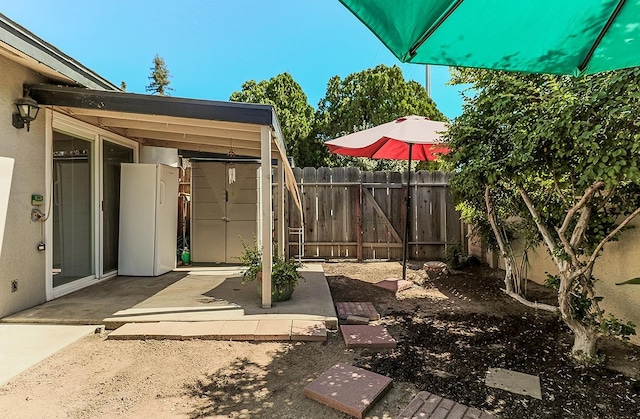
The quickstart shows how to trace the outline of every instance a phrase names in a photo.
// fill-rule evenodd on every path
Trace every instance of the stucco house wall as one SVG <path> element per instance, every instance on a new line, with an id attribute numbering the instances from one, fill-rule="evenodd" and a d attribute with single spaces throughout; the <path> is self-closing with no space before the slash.
<path id="1" fill-rule="evenodd" d="M 0 317 L 45 302 L 45 252 L 37 251 L 37 244 L 41 241 L 42 227 L 40 222 L 31 222 L 31 194 L 40 194 L 46 197 L 48 192 L 45 183 L 45 113 L 42 109 L 36 120 L 31 123 L 30 130 L 13 128 L 11 117 L 16 111 L 15 101 L 23 95 L 23 84 L 47 82 L 46 78 L 0 55 L 0 143 L 0 156 L 7 157 L 15 159 L 0 261 Z M 18 289 L 15 293 L 11 291 L 11 282 L 18 280 Z"/>
<path id="2" fill-rule="evenodd" d="M 605 311 L 614 315 L 624 321 L 632 321 L 637 327 L 637 333 L 640 334 L 640 284 L 629 284 L 615 285 L 640 276 L 640 219 L 636 218 L 631 224 L 634 228 L 622 233 L 619 241 L 607 243 L 602 254 L 596 262 L 593 274 L 598 280 L 595 287 L 597 294 L 604 298 L 600 305 Z M 528 278 L 536 283 L 544 284 L 548 272 L 552 274 L 557 273 L 557 267 L 552 261 L 545 247 L 541 246 L 528 254 L 529 261 Z M 477 251 L 474 256 L 479 257 L 494 267 L 504 268 L 504 263 L 502 259 L 498 260 L 497 265 L 493 262 L 490 253 L 483 254 Z M 630 339 L 634 343 L 640 346 L 640 336 L 636 335 Z"/>

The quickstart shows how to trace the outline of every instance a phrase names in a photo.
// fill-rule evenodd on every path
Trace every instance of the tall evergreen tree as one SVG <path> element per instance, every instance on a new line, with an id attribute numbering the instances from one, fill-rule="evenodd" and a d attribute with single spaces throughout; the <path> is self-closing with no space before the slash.
<path id="1" fill-rule="evenodd" d="M 163 58 L 156 54 L 153 60 L 153 67 L 150 68 L 151 72 L 148 78 L 151 82 L 146 87 L 146 91 L 162 96 L 169 95 L 168 92 L 174 90 L 169 87 L 171 76 Z"/>

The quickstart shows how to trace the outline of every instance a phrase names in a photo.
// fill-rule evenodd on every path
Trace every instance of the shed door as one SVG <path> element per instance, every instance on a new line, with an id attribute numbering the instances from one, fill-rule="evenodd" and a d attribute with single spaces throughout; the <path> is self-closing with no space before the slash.
<path id="1" fill-rule="evenodd" d="M 194 161 L 192 167 L 192 209 L 191 232 L 191 255 L 193 262 L 208 262 L 237 264 L 242 251 L 242 241 L 250 245 L 257 233 L 257 170 L 260 165 L 253 163 L 202 162 Z M 232 178 L 235 171 L 235 180 Z"/>

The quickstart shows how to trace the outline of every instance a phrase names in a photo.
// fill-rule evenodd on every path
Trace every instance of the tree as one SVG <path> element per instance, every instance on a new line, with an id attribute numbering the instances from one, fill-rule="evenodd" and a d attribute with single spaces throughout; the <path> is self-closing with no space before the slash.
<path id="1" fill-rule="evenodd" d="M 413 115 L 422 115 L 438 121 L 445 121 L 446 117 L 437 109 L 435 104 L 421 85 L 414 81 L 405 81 L 401 70 L 398 66 L 388 67 L 384 65 L 379 65 L 374 68 L 351 74 L 342 79 L 338 76 L 332 77 L 328 82 L 325 96 L 320 100 L 316 114 L 315 136 L 325 141 L 391 121 L 402 116 Z M 390 161 L 378 160 L 368 164 L 369 168 L 380 170 L 395 167 Z M 332 155 L 331 160 L 333 165 L 343 165 L 346 161 L 357 162 L 358 160 Z M 368 166 L 361 158 L 358 165 Z M 403 171 L 406 164 L 401 165 Z"/>
<path id="2" fill-rule="evenodd" d="M 310 136 L 312 130 L 314 115 L 314 110 L 308 103 L 307 97 L 299 84 L 287 73 L 282 73 L 268 80 L 263 80 L 259 82 L 252 80 L 243 83 L 241 91 L 233 92 L 230 97 L 231 101 L 265 104 L 273 105 L 278 116 L 286 142 L 287 154 L 293 157 L 296 165 L 303 167 L 307 166 L 318 167 L 323 163 L 327 152 L 324 145 Z"/>
<path id="3" fill-rule="evenodd" d="M 162 96 L 169 95 L 168 92 L 174 90 L 169 87 L 171 76 L 163 58 L 156 54 L 153 60 L 153 67 L 150 68 L 151 72 L 148 78 L 151 82 L 146 87 L 146 91 Z"/>
<path id="4" fill-rule="evenodd" d="M 126 91 L 127 87 L 127 85 L 125 81 L 121 81 L 120 85 L 120 89 L 124 92 Z"/>
<path id="5" fill-rule="evenodd" d="M 640 135 L 635 117 L 640 111 L 640 69 L 632 69 L 579 78 L 497 72 L 481 70 L 460 70 L 456 81 L 473 83 L 474 96 L 466 98 L 463 115 L 454 122 L 447 135 L 453 150 L 449 158 L 455 169 L 456 189 L 474 187 L 476 207 L 482 195 L 493 190 L 505 191 L 519 198 L 519 204 L 510 216 L 528 218 L 529 225 L 535 225 L 535 232 L 548 251 L 558 270 L 557 275 L 550 275 L 548 283 L 557 289 L 560 315 L 575 335 L 572 353 L 578 360 L 594 358 L 598 336 L 604 333 L 627 337 L 634 332 L 634 325 L 605 315 L 599 304 L 601 297 L 596 295 L 593 269 L 607 242 L 617 239 L 628 224 L 640 211 Z"/>

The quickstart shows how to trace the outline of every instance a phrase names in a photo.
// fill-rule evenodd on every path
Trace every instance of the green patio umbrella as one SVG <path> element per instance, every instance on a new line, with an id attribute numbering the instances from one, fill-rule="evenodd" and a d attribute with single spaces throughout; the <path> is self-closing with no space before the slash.
<path id="1" fill-rule="evenodd" d="M 503 0 L 341 0 L 339 1 L 361 20 L 391 51 L 402 62 L 479 68 L 536 73 L 580 75 L 631 67 L 640 66 L 640 2 L 620 0 L 547 0 L 525 1 Z"/>

